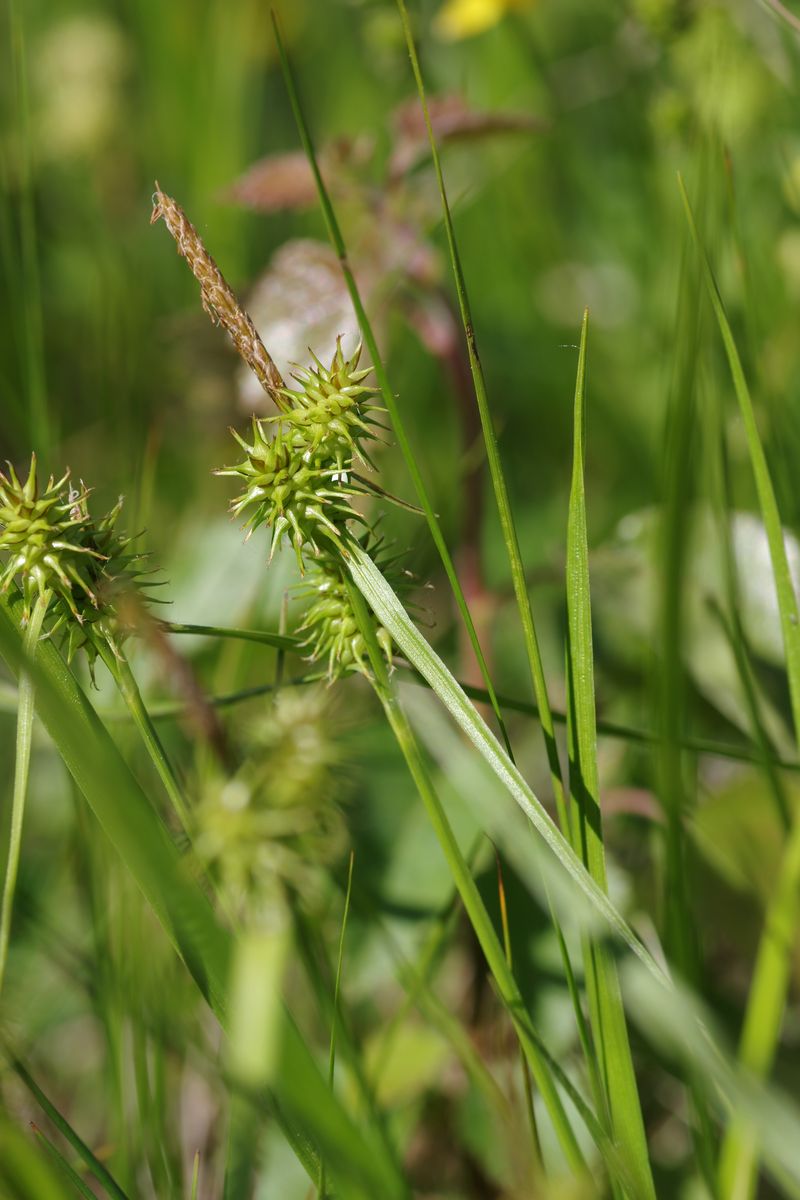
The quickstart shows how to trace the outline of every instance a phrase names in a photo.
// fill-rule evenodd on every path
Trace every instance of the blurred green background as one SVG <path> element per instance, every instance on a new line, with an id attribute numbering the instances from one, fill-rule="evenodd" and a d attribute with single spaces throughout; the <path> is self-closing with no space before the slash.
<path id="1" fill-rule="evenodd" d="M 584 305 L 591 309 L 587 475 L 600 716 L 654 729 L 658 721 L 656 508 L 665 498 L 665 461 L 681 396 L 691 397 L 679 506 L 686 517 L 682 645 L 675 645 L 687 729 L 736 741 L 749 727 L 726 639 L 708 610 L 723 573 L 707 509 L 706 421 L 721 413 L 732 507 L 745 514 L 755 508 L 747 454 L 713 327 L 701 313 L 699 342 L 688 349 L 684 317 L 695 293 L 675 172 L 685 173 L 742 351 L 787 527 L 800 519 L 796 463 L 800 440 L 800 145 L 797 32 L 755 0 L 540 0 L 532 4 L 452 0 L 412 5 L 426 83 L 435 98 L 463 263 L 555 706 L 563 704 L 563 570 L 577 336 Z M 228 425 L 244 426 L 255 403 L 232 350 L 199 309 L 195 284 L 162 227 L 148 225 L 154 179 L 183 206 L 238 294 L 244 297 L 280 367 L 354 330 L 318 211 L 298 161 L 284 158 L 246 176 L 258 159 L 295 153 L 299 144 L 277 64 L 269 8 L 258 0 L 22 0 L 4 5 L 1 39 L 0 442 L 3 457 L 21 465 L 35 448 L 47 474 L 68 466 L 96 490 L 98 511 L 124 493 L 126 518 L 164 572 L 170 620 L 275 627 L 295 568 L 281 555 L 265 575 L 266 539 L 246 545 L 225 514 L 230 488 L 210 474 L 233 454 Z M 526 669 L 502 540 L 487 491 L 429 162 L 421 147 L 410 69 L 395 6 L 387 0 L 293 0 L 278 6 L 306 111 L 426 481 L 461 569 L 500 690 L 527 699 Z M 154 932 L 44 745 L 37 747 L 5 1017 L 89 1141 L 108 1142 L 115 1167 L 145 1195 L 168 1194 L 134 1164 L 164 1138 L 168 1179 L 200 1147 L 212 1197 L 225 1107 L 190 1045 L 214 1046 L 166 955 L 151 954 Z M 451 891 L 449 877 L 390 739 L 359 683 L 344 683 L 314 718 L 338 748 L 347 831 L 313 918 L 335 935 L 346 843 L 354 845 L 360 893 L 347 976 L 357 1038 L 365 1047 L 398 1002 L 386 931 L 411 950 Z M 780 834 L 762 783 L 749 769 L 704 758 L 686 785 L 694 798 L 692 884 L 707 959 L 706 997 L 735 1039 L 765 895 L 777 861 Z M 445 1196 L 521 1195 L 497 1161 L 475 1091 L 462 1080 L 447 1040 L 417 1019 L 386 1075 L 387 1101 L 408 1133 L 421 1193 Z M 600 765 L 620 888 L 657 924 L 659 778 L 651 753 L 603 739 Z M 746 626 L 776 747 L 790 747 L 775 609 L 759 523 L 741 515 L 734 524 Z M 557 975 L 553 936 L 508 874 L 517 958 L 556 1050 L 570 1053 L 566 992 Z M 409 555 L 434 641 L 463 678 L 475 679 L 423 521 L 391 508 L 384 526 Z M 439 986 L 502 1074 L 514 1068 L 469 936 L 450 943 Z M 650 1063 L 645 1102 L 664 1196 L 695 1195 L 695 1170 L 669 1073 Z M 273 653 L 181 641 L 208 692 L 228 692 L 272 679 Z M 158 1105 L 136 1131 L 131 1039 L 168 1046 Z M 276 1140 L 268 1145 L 259 1196 L 303 1197 L 305 1190 Z M 511 730 L 527 775 L 548 800 L 547 771 L 535 725 L 515 717 Z M 176 724 L 165 726 L 173 751 L 202 794 L 208 750 Z M 141 652 L 135 665 L 148 698 L 176 698 L 163 662 Z M 800 1066 L 797 1008 L 788 1019 L 778 1070 L 791 1087 Z M 380 450 L 381 480 L 390 491 L 413 498 L 397 448 Z M 0 719 L 0 789 L 11 794 L 13 704 Z M 16 1122 L 27 1104 L 9 1080 L 1 1093 Z M 481 874 L 487 898 L 496 905 L 493 866 Z M 464 811 L 460 830 L 468 843 L 475 819 Z M 101 676 L 98 703 L 113 702 Z"/>

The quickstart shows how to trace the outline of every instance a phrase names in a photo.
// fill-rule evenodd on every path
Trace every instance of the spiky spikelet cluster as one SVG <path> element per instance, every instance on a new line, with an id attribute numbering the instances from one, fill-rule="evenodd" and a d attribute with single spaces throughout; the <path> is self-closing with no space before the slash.
<path id="1" fill-rule="evenodd" d="M 366 642 L 353 609 L 346 570 L 335 554 L 323 555 L 313 564 L 297 594 L 311 600 L 299 629 L 306 637 L 303 643 L 310 661 L 318 662 L 325 667 L 329 681 L 354 672 L 370 674 L 369 658 Z M 408 592 L 414 577 L 402 565 L 403 555 L 391 553 L 384 540 L 369 530 L 358 539 L 362 547 L 373 559 L 396 593 L 401 595 Z M 389 631 L 370 614 L 376 639 L 391 671 L 394 660 L 394 648 Z"/>
<path id="2" fill-rule="evenodd" d="M 341 569 L 333 559 L 327 557 L 314 564 L 308 578 L 308 594 L 315 596 L 306 613 L 300 631 L 308 634 L 304 642 L 310 660 L 324 664 L 330 680 L 351 672 L 368 673 L 369 662 L 366 643 L 354 613 L 347 584 Z M 392 662 L 392 642 L 387 630 L 376 622 L 375 634 L 390 667 Z"/>
<path id="3" fill-rule="evenodd" d="M 79 488 L 70 487 L 68 472 L 56 482 L 51 475 L 43 490 L 39 488 L 35 453 L 24 485 L 10 464 L 7 475 L 0 473 L 0 559 L 4 559 L 0 580 L 0 591 L 5 592 L 15 580 L 20 586 L 24 601 L 23 620 L 28 622 L 33 605 L 41 598 L 48 602 L 44 622 L 45 636 L 58 640 L 70 662 L 79 649 L 84 649 L 92 669 L 102 643 L 117 653 L 131 628 L 122 611 L 122 597 L 154 585 L 143 574 L 144 555 L 131 550 L 132 539 L 120 533 L 116 527 L 122 504 L 122 498 L 99 522 L 92 519 L 88 506 L 89 491 L 82 482 Z"/>
<path id="4" fill-rule="evenodd" d="M 82 527 L 84 538 L 94 555 L 88 571 L 92 592 L 85 600 L 79 597 L 75 614 L 69 611 L 60 599 L 54 604 L 47 630 L 48 635 L 58 639 L 69 663 L 80 649 L 85 651 L 91 673 L 100 650 L 105 644 L 118 656 L 126 639 L 133 631 L 137 605 L 153 602 L 147 590 L 159 585 L 150 578 L 153 572 L 145 569 L 146 555 L 131 548 L 135 539 L 119 531 L 117 525 L 123 504 L 123 498 L 99 521 L 91 521 L 85 494 L 78 501 L 85 515 L 85 523 Z"/>
<path id="5" fill-rule="evenodd" d="M 243 764 L 233 778 L 208 782 L 202 799 L 196 810 L 197 832 L 194 846 L 216 874 L 230 905 L 239 916 L 255 921 L 291 895 L 312 906 L 323 888 L 327 867 L 341 855 L 347 842 L 340 804 L 346 779 L 329 696 L 322 688 L 284 689 L 240 736 Z"/>
<path id="6" fill-rule="evenodd" d="M 289 426 L 291 444 L 334 461 L 339 471 L 346 469 L 355 456 L 368 466 L 374 466 L 364 444 L 375 436 L 374 430 L 382 427 L 372 414 L 385 411 L 372 402 L 377 390 L 365 383 L 371 369 L 358 369 L 363 347 L 359 344 L 350 359 L 345 358 L 340 335 L 330 368 L 326 368 L 312 351 L 313 367 L 295 369 L 293 376 L 300 389 L 281 388 L 281 394 L 291 406 L 281 416 L 271 419 Z"/>
<path id="7" fill-rule="evenodd" d="M 247 515 L 248 536 L 263 523 L 272 530 L 271 557 L 285 536 L 293 543 L 300 571 L 305 577 L 304 595 L 312 599 L 303 624 L 309 659 L 324 663 L 330 680 L 351 672 L 370 673 L 367 646 L 351 603 L 342 556 L 342 541 L 347 523 L 357 519 L 365 526 L 361 543 L 373 555 L 383 556 L 382 570 L 395 570 L 395 561 L 384 554 L 382 542 L 375 538 L 365 518 L 351 506 L 351 496 L 372 492 L 394 499 L 353 471 L 355 458 L 372 466 L 365 444 L 380 426 L 375 419 L 374 390 L 364 382 L 369 372 L 359 368 L 360 347 L 347 359 L 339 340 L 329 369 L 314 356 L 314 367 L 299 369 L 293 375 L 300 389 L 281 388 L 281 396 L 286 406 L 275 418 L 253 419 L 250 443 L 232 431 L 247 457 L 239 464 L 216 472 L 243 479 L 245 487 L 230 505 L 235 515 Z M 391 667 L 392 645 L 388 631 L 372 618 L 376 638 Z"/>
<path id="8" fill-rule="evenodd" d="M 93 599 L 91 565 L 103 556 L 86 543 L 87 514 L 85 508 L 86 491 L 68 491 L 68 473 L 56 482 L 51 476 L 42 490 L 38 482 L 36 457 L 33 453 L 27 479 L 23 485 L 10 462 L 7 475 L 0 472 L 0 555 L 4 561 L 0 578 L 0 592 L 5 593 L 14 580 L 18 580 L 24 599 L 24 622 L 28 622 L 34 602 L 45 597 L 62 602 L 72 616 L 79 620 L 79 603 Z"/>
<path id="9" fill-rule="evenodd" d="M 264 524 L 270 528 L 272 537 L 270 559 L 285 537 L 293 544 L 301 574 L 305 571 L 307 551 L 318 557 L 343 535 L 347 521 L 364 519 L 350 504 L 350 497 L 378 489 L 353 472 L 355 457 L 371 466 L 365 445 L 376 427 L 373 389 L 364 384 L 368 371 L 358 369 L 360 347 L 351 358 L 345 358 L 339 338 L 330 368 L 326 368 L 315 358 L 313 368 L 298 368 L 294 377 L 300 389 L 281 388 L 282 411 L 272 418 L 253 418 L 250 442 L 231 431 L 246 455 L 242 463 L 219 470 L 216 474 L 240 478 L 245 488 L 230 505 L 235 516 L 246 514 L 249 532 Z"/>
<path id="10" fill-rule="evenodd" d="M 319 452 L 306 451 L 294 444 L 281 424 L 271 439 L 263 421 L 253 417 L 251 442 L 247 442 L 234 431 L 233 435 L 246 454 L 240 464 L 218 470 L 217 475 L 237 477 L 244 482 L 244 490 L 231 502 L 231 510 L 235 516 L 247 514 L 248 535 L 263 524 L 271 530 L 270 560 L 285 537 L 294 547 L 300 571 L 304 573 L 304 554 L 309 550 L 317 555 L 323 552 L 321 538 L 338 538 L 348 520 L 361 518 L 350 506 L 349 497 L 364 490 L 351 483 L 347 473 Z"/>

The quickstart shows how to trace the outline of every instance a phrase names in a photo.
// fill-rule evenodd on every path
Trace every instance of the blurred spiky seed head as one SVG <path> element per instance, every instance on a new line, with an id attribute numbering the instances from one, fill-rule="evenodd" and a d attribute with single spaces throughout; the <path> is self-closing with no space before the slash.
<path id="1" fill-rule="evenodd" d="M 279 408 L 283 407 L 281 393 L 283 379 L 274 362 L 264 346 L 251 318 L 239 303 L 212 256 L 208 252 L 197 231 L 175 200 L 163 193 L 156 181 L 151 224 L 163 219 L 176 244 L 178 253 L 184 257 L 200 285 L 203 307 L 214 322 L 222 324 L 228 333 L 237 351 L 251 369 L 263 388 L 275 401 Z"/>
<path id="2" fill-rule="evenodd" d="M 27 623 L 36 599 L 48 597 L 63 604 L 73 619 L 82 622 L 86 604 L 97 607 L 97 598 L 93 584 L 93 566 L 104 562 L 103 552 L 85 541 L 88 516 L 86 509 L 87 490 L 82 486 L 80 491 L 67 491 L 68 473 L 56 482 L 51 475 L 44 489 L 39 488 L 36 455 L 32 454 L 28 477 L 23 485 L 10 462 L 7 475 L 0 472 L 0 555 L 5 560 L 0 577 L 0 592 L 5 593 L 15 578 L 21 586 L 24 602 L 23 620 Z"/>
<path id="3" fill-rule="evenodd" d="M 315 366 L 297 368 L 292 376 L 300 385 L 299 389 L 282 388 L 281 393 L 292 405 L 282 416 L 272 418 L 287 425 L 292 444 L 315 455 L 320 453 L 334 460 L 340 469 L 349 464 L 355 455 L 368 465 L 373 465 L 364 447 L 365 442 L 375 437 L 374 429 L 381 427 L 369 414 L 383 410 L 370 402 L 377 390 L 365 384 L 371 369 L 358 369 L 362 348 L 360 344 L 349 359 L 345 357 L 340 337 L 329 369 L 310 351 Z"/>
<path id="4" fill-rule="evenodd" d="M 261 771 L 263 783 L 273 807 L 286 807 L 307 802 L 309 797 L 318 796 L 329 802 L 340 790 L 340 774 L 346 759 L 336 735 L 340 724 L 330 691 L 318 686 L 286 687 L 279 691 L 270 705 L 260 708 L 243 732 L 242 747 L 254 773 Z"/>
<path id="5" fill-rule="evenodd" d="M 340 470 L 309 450 L 303 453 L 287 439 L 280 424 L 273 439 L 269 437 L 262 421 L 252 418 L 252 440 L 249 444 L 232 429 L 232 434 L 246 454 L 240 464 L 216 470 L 217 475 L 236 477 L 244 482 L 244 491 L 231 502 L 231 512 L 237 516 L 248 512 L 246 524 L 250 533 L 264 523 L 272 530 L 270 559 L 286 536 L 295 548 L 300 573 L 304 573 L 303 551 L 308 547 L 318 556 L 325 544 L 319 539 L 339 539 L 348 520 L 362 519 L 349 503 L 349 497 L 360 493 L 360 488 L 352 483 L 347 470 Z"/>
<path id="6" fill-rule="evenodd" d="M 342 852 L 346 844 L 344 820 L 338 802 L 343 789 L 342 760 L 327 696 L 319 689 L 307 688 L 282 691 L 241 737 L 244 762 L 233 778 L 207 779 L 204 794 L 197 808 L 196 850 L 217 872 L 230 904 L 251 922 L 267 916 L 291 892 L 307 907 L 324 890 L 325 870 Z"/>

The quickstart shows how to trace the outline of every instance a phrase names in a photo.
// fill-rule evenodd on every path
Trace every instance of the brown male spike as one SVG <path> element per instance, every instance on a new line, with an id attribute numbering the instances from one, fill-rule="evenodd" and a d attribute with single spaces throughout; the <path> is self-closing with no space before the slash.
<path id="1" fill-rule="evenodd" d="M 224 326 L 240 355 L 252 370 L 261 385 L 281 410 L 287 406 L 282 393 L 284 380 L 264 345 L 249 314 L 242 308 L 213 258 L 206 249 L 197 231 L 175 200 L 163 193 L 156 181 L 151 222 L 163 219 L 176 244 L 179 254 L 184 257 L 200 285 L 203 307 L 213 321 Z"/>

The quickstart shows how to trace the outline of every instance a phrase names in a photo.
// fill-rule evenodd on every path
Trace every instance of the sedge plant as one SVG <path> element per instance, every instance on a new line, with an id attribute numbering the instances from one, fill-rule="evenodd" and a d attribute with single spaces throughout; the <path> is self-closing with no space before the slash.
<path id="1" fill-rule="evenodd" d="M 372 394 L 358 365 L 358 353 L 346 360 L 339 343 L 329 368 L 316 361 L 314 369 L 295 372 L 299 389 L 290 389 L 272 375 L 267 388 L 279 411 L 271 418 L 253 419 L 250 439 L 233 434 L 245 456 L 238 463 L 219 469 L 218 474 L 238 480 L 242 489 L 230 504 L 234 516 L 244 518 L 248 537 L 262 525 L 270 534 L 270 558 L 283 539 L 291 543 L 301 575 L 308 581 L 314 597 L 303 622 L 309 658 L 320 663 L 330 681 L 355 671 L 365 676 L 375 690 L 445 853 L 457 887 L 487 959 L 500 996 L 515 1025 L 527 1063 L 546 1104 L 568 1162 L 580 1174 L 586 1166 L 549 1061 L 532 1026 L 511 967 L 472 878 L 391 679 L 396 652 L 393 637 L 425 676 L 419 653 L 395 635 L 391 619 L 397 615 L 398 596 L 380 567 L 374 531 L 364 513 L 353 506 L 354 497 L 386 493 L 358 473 L 356 465 L 371 463 L 366 445 L 372 433 Z M 265 349 L 252 350 L 252 322 L 240 307 L 198 234 L 175 201 L 157 190 L 153 216 L 163 218 L 199 283 L 206 308 L 219 318 L 246 361 L 272 361 Z M 500 769 L 516 778 L 523 806 L 560 859 L 590 898 L 645 961 L 650 960 L 579 856 L 546 817 L 510 758 L 495 742 L 492 756 L 501 756 Z M 583 1114 L 611 1173 L 626 1190 L 648 1191 L 646 1158 L 616 1152 L 602 1107 L 599 1116 Z M 472 737 L 494 740 L 462 692 L 464 725 Z M 625 1036 L 611 1030 L 611 1008 L 601 1019 L 616 1056 L 621 1054 Z M 416 631 L 428 668 L 437 662 L 436 675 L 445 668 Z M 617 1120 L 636 1120 L 636 1102 L 627 1097 Z M 377 586 L 395 611 L 385 617 L 385 605 L 374 594 Z M 450 692 L 455 682 L 445 673 L 445 689 Z M 429 682 L 440 692 L 443 683 L 428 676 Z M 601 999 L 614 994 L 600 988 Z"/>
<path id="2" fill-rule="evenodd" d="M 282 43 L 279 47 L 300 132 L 373 369 L 339 340 L 332 355 L 284 377 L 181 207 L 157 187 L 152 218 L 163 219 L 200 286 L 203 308 L 226 330 L 272 407 L 234 435 L 236 450 L 216 473 L 234 485 L 230 508 L 269 566 L 284 545 L 297 568 L 304 612 L 292 633 L 157 622 L 149 615 L 147 562 L 119 527 L 120 505 L 96 520 L 89 490 L 64 477 L 41 486 L 35 457 L 26 478 L 10 467 L 0 480 L 0 652 L 18 679 L 16 749 L 10 844 L 0 915 L 0 989 L 6 965 L 36 710 L 109 844 L 117 851 L 229 1041 L 223 1060 L 229 1121 L 222 1196 L 236 1200 L 250 1189 L 267 1118 L 279 1126 L 320 1198 L 404 1198 L 411 1194 L 395 1122 L 387 1119 L 375 1094 L 397 1029 L 414 1004 L 439 1032 L 483 1097 L 511 1128 L 514 1106 L 465 1029 L 435 992 L 433 977 L 463 905 L 503 1014 L 513 1028 L 523 1059 L 528 1140 L 521 1194 L 561 1195 L 565 1164 L 576 1195 L 652 1199 L 656 1192 L 649 1112 L 640 1099 L 626 1019 L 677 1067 L 693 1103 L 687 1119 L 709 1193 L 750 1200 L 762 1165 L 789 1195 L 798 1192 L 800 1114 L 780 1091 L 765 1081 L 781 1030 L 797 924 L 798 834 L 790 803 L 778 804 L 789 837 L 756 962 L 737 1063 L 699 1001 L 670 979 L 652 930 L 645 946 L 609 892 L 596 738 L 604 732 L 648 750 L 660 735 L 597 720 L 585 484 L 588 318 L 582 324 L 574 402 L 573 455 L 566 544 L 566 712 L 553 710 L 457 241 L 408 12 L 398 2 L 431 150 L 484 443 L 535 704 L 496 693 L 352 271 L 339 225 L 317 163 Z M 339 750 L 325 735 L 327 705 L 342 681 L 355 677 L 371 689 L 444 852 L 452 891 L 415 966 L 393 951 L 409 1001 L 389 1024 L 372 1077 L 344 1013 L 349 909 L 371 904 L 350 854 L 335 966 L 317 946 L 305 911 L 345 859 L 348 837 L 337 806 Z M 196 778 L 180 781 L 156 730 L 155 718 L 174 718 L 182 703 L 145 707 L 126 655 L 128 639 L 149 629 L 156 636 L 185 633 L 271 646 L 280 654 L 274 681 L 206 699 L 210 711 L 277 694 L 252 721 L 236 712 L 225 755 L 210 764 L 199 747 Z M 376 444 L 388 431 L 398 443 L 481 667 L 485 687 L 461 686 L 414 621 L 414 580 L 381 532 L 376 510 L 395 501 L 378 483 Z M 500 870 L 498 925 L 477 882 L 485 837 L 465 853 L 455 832 L 448 799 L 457 791 L 484 806 L 478 823 L 552 922 L 582 1054 L 574 1069 L 541 1036 L 510 940 L 526 914 L 510 912 Z M 666 833 L 667 879 L 675 883 L 664 941 L 669 963 L 699 990 L 689 939 L 692 899 L 681 869 L 689 819 L 677 792 L 685 753 L 716 753 L 754 763 L 774 776 L 797 765 L 775 760 L 758 724 L 757 700 L 750 695 L 756 750 L 686 736 L 680 722 L 678 687 L 672 677 L 663 686 L 668 727 L 661 759 L 677 800 Z M 793 714 L 798 715 L 797 609 L 778 512 L 743 370 L 713 276 L 700 247 L 703 273 L 731 368 L 777 580 Z M 9 1066 L 70 1148 L 70 1160 L 46 1132 L 35 1131 L 48 1169 L 40 1194 L 58 1194 L 49 1173 L 79 1194 L 138 1195 L 126 1168 L 120 1180 L 58 1111 L 21 1058 L 9 1052 Z M 165 788 L 174 816 L 167 822 L 131 771 L 73 671 L 84 660 L 92 676 L 98 657 L 109 671 Z M 316 974 L 322 1019 L 329 1027 L 327 1070 L 321 1070 L 282 999 L 292 928 L 308 978 Z M 556 822 L 515 760 L 503 710 L 536 716 L 543 733 Z M 680 473 L 675 469 L 666 563 L 677 566 L 671 597 L 680 593 Z M 745 688 L 751 671 L 740 624 L 722 615 Z M 283 655 L 294 652 L 312 664 L 302 679 L 284 679 Z M 147 1041 L 136 1050 L 139 1096 L 148 1096 Z M 193 1197 L 207 1187 L 197 1154 L 186 1182 Z M 565 723 L 570 775 L 562 774 L 555 723 Z M 177 1174 L 152 1174 L 155 1190 L 175 1188 Z M 662 640 L 667 653 L 681 632 L 667 621 Z M 1 1125 L 0 1140 L 13 1162 L 20 1152 Z M 475 705 L 489 701 L 499 739 Z M 418 707 L 408 679 L 431 690 Z M 583 971 L 573 970 L 571 950 L 581 944 Z M 13 1170 L 0 1160 L 0 1186 Z"/>

